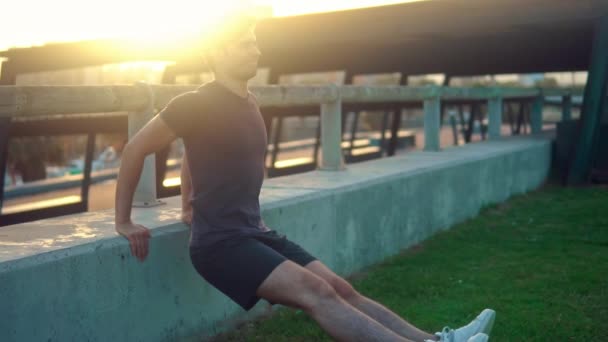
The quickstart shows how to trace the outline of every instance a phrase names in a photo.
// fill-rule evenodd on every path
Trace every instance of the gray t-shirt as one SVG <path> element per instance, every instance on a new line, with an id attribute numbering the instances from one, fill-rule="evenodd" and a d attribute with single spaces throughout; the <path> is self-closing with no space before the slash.
<path id="1" fill-rule="evenodd" d="M 159 114 L 162 120 L 183 140 L 188 161 L 193 190 L 193 218 L 190 245 L 208 247 L 219 241 L 246 235 L 259 234 L 269 230 L 260 216 L 259 195 L 264 177 L 264 161 L 267 145 L 267 132 L 255 97 L 251 94 L 246 98 L 240 97 L 217 82 L 212 82 L 203 85 L 196 90 L 182 94 L 172 99 Z"/>

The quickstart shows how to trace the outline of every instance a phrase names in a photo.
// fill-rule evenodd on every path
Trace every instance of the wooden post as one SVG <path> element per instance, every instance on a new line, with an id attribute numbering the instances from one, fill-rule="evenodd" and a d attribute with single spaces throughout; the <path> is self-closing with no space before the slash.
<path id="1" fill-rule="evenodd" d="M 489 139 L 495 139 L 500 138 L 501 134 L 502 121 L 503 107 L 503 100 L 499 95 L 488 100 L 489 125 Z"/>
<path id="2" fill-rule="evenodd" d="M 140 179 L 135 192 L 134 197 L 133 207 L 152 207 L 165 203 L 157 199 L 156 182 L 156 175 L 155 154 L 150 154 L 145 159 Z M 128 131 L 130 139 L 154 117 L 154 94 L 151 87 L 147 84 L 143 82 L 138 82 L 134 85 L 143 89 L 146 93 L 148 97 L 148 102 L 145 108 L 140 111 L 130 113 L 128 119 Z"/>
<path id="3" fill-rule="evenodd" d="M 431 96 L 424 100 L 424 132 L 425 140 L 424 151 L 440 151 L 440 119 L 441 103 L 440 96 L 434 88 Z"/>
<path id="4" fill-rule="evenodd" d="M 342 108 L 340 95 L 338 98 L 330 102 L 321 104 L 321 147 L 322 153 L 321 162 L 319 166 L 320 170 L 336 171 L 345 169 L 341 146 L 341 140 L 342 134 L 341 130 Z"/>

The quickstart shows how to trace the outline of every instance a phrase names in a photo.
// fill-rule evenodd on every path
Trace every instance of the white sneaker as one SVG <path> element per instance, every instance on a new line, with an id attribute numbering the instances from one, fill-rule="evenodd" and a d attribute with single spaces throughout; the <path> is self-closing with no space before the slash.
<path id="1" fill-rule="evenodd" d="M 494 310 L 490 309 L 484 309 L 476 318 L 467 325 L 460 328 L 456 329 L 456 334 L 471 334 L 468 336 L 472 336 L 478 333 L 483 333 L 487 335 L 490 335 L 495 319 L 496 314 Z"/>
<path id="2" fill-rule="evenodd" d="M 456 332 L 454 330 L 449 328 L 450 327 L 444 327 L 442 331 L 434 334 L 438 337 L 439 337 L 439 342 L 466 342 L 463 340 L 456 340 L 454 332 Z"/>
<path id="3" fill-rule="evenodd" d="M 487 334 L 483 333 L 479 333 L 469 338 L 467 342 L 486 342 L 489 340 L 489 336 Z"/>
<path id="4" fill-rule="evenodd" d="M 489 340 L 489 336 L 483 333 L 479 333 L 469 338 L 466 342 L 486 342 Z M 445 335 L 440 335 L 443 333 L 437 333 L 440 338 L 439 342 L 443 341 L 450 342 L 455 341 L 454 338 L 454 330 L 451 330 L 447 329 L 450 330 L 446 332 Z M 435 342 L 437 341 L 431 340 L 426 340 L 423 342 Z"/>
<path id="5" fill-rule="evenodd" d="M 493 326 L 495 318 L 495 311 L 490 309 L 485 309 L 472 321 L 467 325 L 455 330 L 445 327 L 442 331 L 435 334 L 441 342 L 468 342 L 470 338 L 474 337 L 477 334 L 481 333 L 489 335 Z"/>

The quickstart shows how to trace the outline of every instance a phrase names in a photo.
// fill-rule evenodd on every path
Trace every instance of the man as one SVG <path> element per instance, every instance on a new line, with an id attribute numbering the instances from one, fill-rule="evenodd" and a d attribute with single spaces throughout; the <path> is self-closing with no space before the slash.
<path id="1" fill-rule="evenodd" d="M 435 335 L 419 330 L 380 304 L 360 294 L 347 282 L 302 248 L 266 226 L 261 218 L 258 198 L 264 175 L 264 158 L 267 146 L 267 133 L 255 98 L 247 89 L 248 80 L 255 76 L 260 55 L 254 32 L 254 22 L 245 18 L 240 18 L 228 24 L 222 41 L 209 50 L 206 59 L 215 76 L 214 81 L 175 98 L 125 146 L 118 180 L 116 198 L 116 230 L 130 241 L 132 254 L 142 261 L 146 258 L 150 234 L 147 228 L 130 221 L 130 210 L 134 190 L 137 184 L 145 156 L 162 148 L 179 136 L 184 140 L 185 152 L 182 167 L 182 220 L 191 225 L 190 252 L 192 264 L 201 276 L 245 309 L 250 310 L 260 298 L 302 310 L 314 318 L 327 333 L 339 341 L 485 341 L 493 323 L 494 311 L 486 310 L 467 326 L 456 330 L 445 329 Z"/>

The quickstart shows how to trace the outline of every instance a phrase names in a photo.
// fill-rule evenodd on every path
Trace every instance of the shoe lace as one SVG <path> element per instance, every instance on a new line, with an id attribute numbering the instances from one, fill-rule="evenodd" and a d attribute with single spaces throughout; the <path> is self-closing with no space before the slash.
<path id="1" fill-rule="evenodd" d="M 454 340 L 454 330 L 446 326 L 446 327 L 443 328 L 441 332 L 436 333 L 436 336 L 439 337 L 439 341 L 442 342 L 453 342 Z"/>

